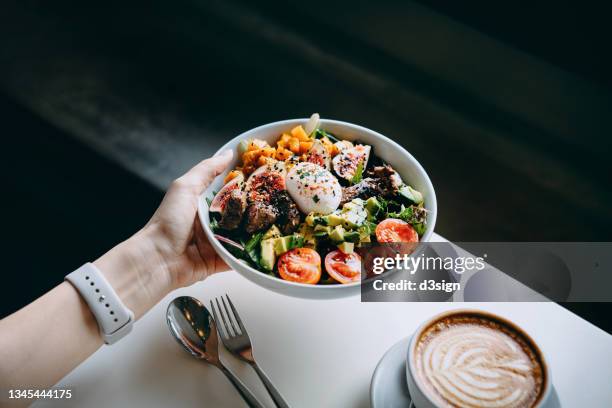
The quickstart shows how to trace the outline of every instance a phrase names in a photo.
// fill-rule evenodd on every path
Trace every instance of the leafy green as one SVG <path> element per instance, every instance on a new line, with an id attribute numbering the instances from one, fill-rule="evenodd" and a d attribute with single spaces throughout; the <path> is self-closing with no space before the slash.
<path id="1" fill-rule="evenodd" d="M 244 252 L 250 261 L 259 266 L 260 258 L 261 254 L 259 249 L 260 243 L 265 232 L 259 232 L 251 237 L 246 243 L 243 243 L 244 248 Z"/>
<path id="2" fill-rule="evenodd" d="M 427 210 L 421 206 L 417 206 L 413 205 L 405 208 L 402 204 L 400 212 L 388 212 L 386 218 L 393 218 L 400 219 L 407 222 L 413 226 L 413 227 L 420 236 L 425 232 L 426 226 L 426 222 Z"/>
<path id="3" fill-rule="evenodd" d="M 217 218 L 213 217 L 211 217 L 210 220 L 210 227 L 213 232 L 215 232 L 219 230 L 220 229 L 219 224 Z"/>
<path id="4" fill-rule="evenodd" d="M 264 232 L 258 232 L 249 239 L 244 246 L 246 251 L 250 251 L 254 249 L 258 246 L 261 241 L 264 234 Z"/>
<path id="5" fill-rule="evenodd" d="M 385 216 L 382 218 L 386 218 L 388 217 L 387 213 L 391 212 L 395 209 L 401 210 L 403 206 L 399 203 L 396 201 L 392 199 L 387 199 L 381 196 L 378 196 L 377 199 L 381 205 L 381 209 L 378 214 L 379 218 L 381 214 Z"/>
<path id="6" fill-rule="evenodd" d="M 214 198 L 217 194 L 216 190 L 215 192 L 214 190 L 211 197 L 206 197 L 205 199 L 209 208 Z"/>
<path id="7" fill-rule="evenodd" d="M 324 137 L 326 137 L 333 143 L 340 141 L 339 139 L 332 134 L 322 129 L 318 128 L 312 133 L 312 134 L 315 139 L 320 139 Z"/>
<path id="8" fill-rule="evenodd" d="M 353 183 L 351 184 L 356 184 L 360 182 L 362 180 L 364 168 L 364 160 L 361 160 L 357 166 L 355 173 L 351 181 Z"/>
<path id="9" fill-rule="evenodd" d="M 240 260 L 245 261 L 249 265 L 254 267 L 259 270 L 261 270 L 259 263 L 254 260 L 252 256 L 243 249 L 242 250 L 232 245 L 229 245 L 225 243 L 222 243 L 227 250 L 235 257 Z"/>

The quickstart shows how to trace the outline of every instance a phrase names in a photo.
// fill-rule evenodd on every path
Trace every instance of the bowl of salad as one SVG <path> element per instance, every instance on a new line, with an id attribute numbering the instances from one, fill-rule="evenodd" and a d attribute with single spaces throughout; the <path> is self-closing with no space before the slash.
<path id="1" fill-rule="evenodd" d="M 198 211 L 201 223 L 213 247 L 229 266 L 256 284 L 286 295 L 307 298 L 336 298 L 359 293 L 361 274 L 361 250 L 376 243 L 409 242 L 428 242 L 432 236 L 437 214 L 436 196 L 428 175 L 416 159 L 400 145 L 375 131 L 351 123 L 320 118 L 317 113 L 307 119 L 294 119 L 275 122 L 252 129 L 230 140 L 218 151 L 233 150 L 234 158 L 228 170 L 217 178 L 201 196 Z"/>

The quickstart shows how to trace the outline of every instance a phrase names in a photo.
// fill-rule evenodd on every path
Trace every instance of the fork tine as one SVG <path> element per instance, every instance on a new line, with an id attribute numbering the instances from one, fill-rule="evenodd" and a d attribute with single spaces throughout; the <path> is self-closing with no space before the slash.
<path id="1" fill-rule="evenodd" d="M 218 312 L 221 317 L 223 324 L 225 328 L 226 336 L 226 338 L 230 338 L 234 336 L 233 335 L 232 333 L 229 329 L 226 319 L 223 313 L 222 309 L 218 300 L 218 298 L 214 298 L 217 305 Z"/>
<path id="2" fill-rule="evenodd" d="M 239 326 L 242 333 L 245 334 L 247 333 L 245 328 L 239 315 L 233 304 L 227 293 L 226 295 L 225 295 L 231 308 L 233 312 L 233 314 Z"/>
<path id="3" fill-rule="evenodd" d="M 236 334 L 234 335 L 239 335 L 238 329 L 234 323 L 234 319 L 232 319 L 232 317 L 233 313 L 230 313 L 229 308 L 228 308 L 224 298 L 222 297 L 221 297 L 224 308 L 227 315 L 231 325 L 234 333 Z"/>
<path id="4" fill-rule="evenodd" d="M 228 337 L 225 332 L 220 323 L 219 316 L 218 318 L 217 312 L 212 300 L 211 299 L 210 304 L 214 319 L 215 320 L 218 332 L 221 337 L 224 338 Z"/>

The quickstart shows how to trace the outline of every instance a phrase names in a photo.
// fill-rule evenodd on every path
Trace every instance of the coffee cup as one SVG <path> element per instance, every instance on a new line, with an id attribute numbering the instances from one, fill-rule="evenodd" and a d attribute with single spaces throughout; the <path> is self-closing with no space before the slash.
<path id="1" fill-rule="evenodd" d="M 461 406 L 476 407 L 516 407 L 543 408 L 551 405 L 551 374 L 543 353 L 532 338 L 518 326 L 505 318 L 480 310 L 460 309 L 446 312 L 429 319 L 416 330 L 409 344 L 407 359 L 407 381 L 410 394 L 415 408 L 441 408 Z"/>

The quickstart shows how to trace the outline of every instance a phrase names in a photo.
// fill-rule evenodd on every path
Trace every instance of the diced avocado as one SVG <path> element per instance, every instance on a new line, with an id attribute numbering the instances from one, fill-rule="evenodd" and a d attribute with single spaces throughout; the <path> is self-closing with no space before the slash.
<path id="1" fill-rule="evenodd" d="M 329 226 L 327 226 L 319 224 L 314 226 L 313 231 L 317 232 L 318 231 L 326 231 L 330 232 L 331 231 L 331 227 Z"/>
<path id="2" fill-rule="evenodd" d="M 276 256 L 274 247 L 276 238 L 269 238 L 261 241 L 261 252 L 260 265 L 265 269 L 271 271 L 274 269 L 275 264 L 276 260 Z"/>
<path id="3" fill-rule="evenodd" d="M 279 256 L 283 254 L 288 251 L 291 247 L 291 243 L 293 238 L 292 236 L 285 236 L 274 239 L 274 251 L 277 256 Z"/>
<path id="4" fill-rule="evenodd" d="M 415 204 L 419 204 L 423 202 L 423 197 L 422 193 L 417 190 L 416 190 L 409 186 L 404 184 L 400 189 L 399 192 L 400 195 L 406 198 Z"/>
<path id="5" fill-rule="evenodd" d="M 354 251 L 354 243 L 352 242 L 346 242 L 346 241 L 337 245 L 338 249 L 344 253 L 347 254 L 353 253 Z"/>
<path id="6" fill-rule="evenodd" d="M 331 226 L 335 226 L 340 225 L 345 221 L 341 214 L 332 213 L 327 216 L 327 225 Z"/>
<path id="7" fill-rule="evenodd" d="M 330 239 L 335 242 L 340 242 L 344 241 L 344 229 L 341 225 L 337 225 L 332 231 L 329 235 Z"/>
<path id="8" fill-rule="evenodd" d="M 358 231 L 346 231 L 344 234 L 344 240 L 350 242 L 359 242 L 360 240 L 360 235 Z"/>
<path id="9" fill-rule="evenodd" d="M 372 220 L 375 219 L 378 214 L 382 209 L 382 208 L 381 204 L 376 197 L 369 197 L 365 204 L 365 207 L 368 213 L 368 219 Z"/>
<path id="10" fill-rule="evenodd" d="M 306 224 L 310 226 L 321 225 L 327 225 L 327 216 L 323 216 L 315 213 L 309 213 L 305 220 Z"/>
<path id="11" fill-rule="evenodd" d="M 341 216 L 343 219 L 342 225 L 346 228 L 357 228 L 364 224 L 368 214 L 362 204 L 363 202 L 361 199 L 359 203 L 354 200 L 345 204 L 342 209 Z"/>
<path id="12" fill-rule="evenodd" d="M 303 235 L 299 233 L 296 232 L 291 235 L 291 238 L 290 245 L 289 249 L 300 248 L 304 246 L 304 242 L 305 240 Z"/>
<path id="13" fill-rule="evenodd" d="M 370 236 L 372 231 L 371 230 L 369 225 L 365 224 L 363 226 L 359 227 L 357 231 L 359 232 L 360 236 L 360 240 L 362 240 Z"/>
<path id="14" fill-rule="evenodd" d="M 314 232 L 313 228 L 304 223 L 299 226 L 300 227 L 298 231 L 304 238 L 304 247 L 308 247 L 311 248 L 316 249 L 317 245 L 317 240 L 314 234 Z M 319 225 L 315 226 L 319 228 Z"/>
<path id="15" fill-rule="evenodd" d="M 279 229 L 276 225 L 272 225 L 265 233 L 262 238 L 262 240 L 264 240 L 272 238 L 277 238 L 281 236 L 282 235 Z"/>
<path id="16" fill-rule="evenodd" d="M 359 198 L 353 198 L 355 199 L 351 200 L 351 203 L 355 204 L 355 205 L 363 207 L 365 205 L 365 201 L 363 199 Z"/>

